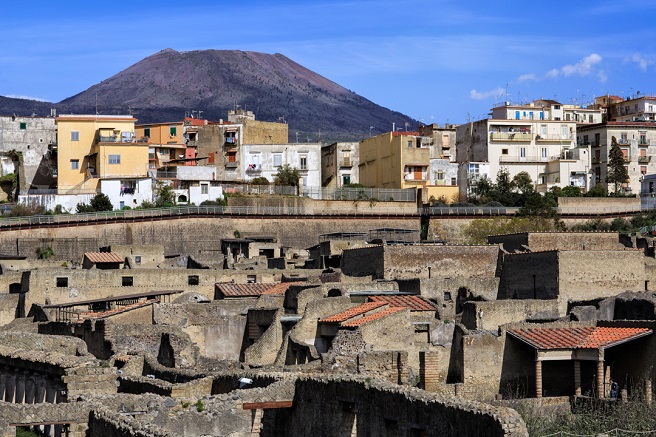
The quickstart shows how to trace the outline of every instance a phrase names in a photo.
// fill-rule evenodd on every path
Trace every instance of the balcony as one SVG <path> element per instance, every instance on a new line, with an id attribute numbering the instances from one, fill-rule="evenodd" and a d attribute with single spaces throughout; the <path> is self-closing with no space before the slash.
<path id="1" fill-rule="evenodd" d="M 198 141 L 196 141 L 190 140 L 186 142 L 186 146 L 189 147 L 198 148 Z"/>
<path id="2" fill-rule="evenodd" d="M 261 173 L 262 169 L 262 165 L 260 164 L 249 164 L 247 168 L 246 169 L 246 173 L 250 174 L 254 174 Z"/>
<path id="3" fill-rule="evenodd" d="M 236 161 L 229 161 L 225 163 L 225 167 L 230 169 L 237 168 L 239 167 L 239 163 Z"/>
<path id="4" fill-rule="evenodd" d="M 225 140 L 225 144 L 232 144 L 230 145 L 236 144 L 236 138 L 234 137 L 226 137 Z"/>
<path id="5" fill-rule="evenodd" d="M 573 140 L 571 136 L 559 134 L 551 135 L 545 135 L 541 134 L 536 136 L 536 141 L 541 142 L 552 142 L 556 141 L 560 142 L 565 141 L 569 142 Z"/>
<path id="6" fill-rule="evenodd" d="M 638 162 L 641 164 L 646 164 L 650 162 L 651 160 L 651 156 L 642 156 L 638 157 Z"/>
<path id="7" fill-rule="evenodd" d="M 529 133 L 522 133 L 516 132 L 518 133 L 512 132 L 505 133 L 492 132 L 490 135 L 490 141 L 526 141 L 530 142 L 533 138 L 533 134 Z"/>
<path id="8" fill-rule="evenodd" d="M 352 160 L 344 158 L 340 163 L 340 167 L 343 167 L 350 168 L 353 166 L 351 161 Z"/>
<path id="9" fill-rule="evenodd" d="M 526 157 L 514 156 L 503 155 L 499 157 L 499 163 L 545 163 L 549 161 L 549 157 L 533 156 L 524 156 Z"/>
<path id="10" fill-rule="evenodd" d="M 601 157 L 600 157 L 595 156 L 591 158 L 591 163 L 594 164 L 601 164 L 603 161 Z"/>
<path id="11" fill-rule="evenodd" d="M 618 141 L 619 144 L 622 145 L 626 145 L 630 144 L 630 141 L 626 138 L 620 138 Z"/>

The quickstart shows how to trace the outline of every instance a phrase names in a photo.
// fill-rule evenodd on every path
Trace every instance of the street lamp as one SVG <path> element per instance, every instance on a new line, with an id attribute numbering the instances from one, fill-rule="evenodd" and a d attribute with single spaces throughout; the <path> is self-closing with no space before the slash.
<path id="1" fill-rule="evenodd" d="M 369 127 L 370 137 L 372 137 L 372 131 L 374 128 L 374 126 L 371 126 Z"/>

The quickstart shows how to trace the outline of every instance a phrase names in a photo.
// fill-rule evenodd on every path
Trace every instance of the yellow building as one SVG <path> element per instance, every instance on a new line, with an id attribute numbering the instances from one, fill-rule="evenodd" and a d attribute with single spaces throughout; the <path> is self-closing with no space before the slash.
<path id="1" fill-rule="evenodd" d="M 136 119 L 131 116 L 79 115 L 61 115 L 56 118 L 58 141 L 58 194 L 72 194 L 97 192 L 101 179 L 134 179 L 147 177 L 148 163 L 148 144 L 136 141 L 134 124 Z"/>
<path id="2" fill-rule="evenodd" d="M 389 132 L 363 140 L 359 144 L 360 151 L 359 176 L 359 182 L 367 187 L 404 189 L 409 188 L 425 188 L 429 181 L 428 169 L 430 162 L 430 149 L 429 138 L 419 136 L 418 132 Z"/>
<path id="3" fill-rule="evenodd" d="M 145 124 L 136 126 L 136 139 L 149 145 L 149 169 L 154 170 L 168 165 L 170 161 L 181 159 L 186 157 L 186 148 L 184 134 L 184 122 L 174 122 L 170 123 L 163 123 Z"/>

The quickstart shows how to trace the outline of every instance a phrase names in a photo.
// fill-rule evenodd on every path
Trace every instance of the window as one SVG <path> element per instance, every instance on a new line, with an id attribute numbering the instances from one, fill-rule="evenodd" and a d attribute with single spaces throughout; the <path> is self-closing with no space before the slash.
<path id="1" fill-rule="evenodd" d="M 567 137 L 567 125 L 561 125 L 561 137 L 562 139 L 566 139 Z"/>
<path id="2" fill-rule="evenodd" d="M 192 286 L 196 286 L 199 285 L 199 276 L 197 275 L 189 275 L 188 278 L 188 285 Z"/>
<path id="3" fill-rule="evenodd" d="M 151 133 L 150 132 L 150 128 L 144 128 L 144 137 L 146 137 L 150 138 Z"/>
<path id="4" fill-rule="evenodd" d="M 21 122 L 19 126 L 20 128 L 20 130 L 25 130 L 26 128 L 26 122 Z"/>
<path id="5" fill-rule="evenodd" d="M 646 145 L 647 143 L 646 133 L 640 133 L 639 142 L 640 145 Z"/>
<path id="6" fill-rule="evenodd" d="M 588 135 L 584 135 L 583 138 L 583 144 L 585 145 L 589 144 L 589 137 Z"/>
<path id="7" fill-rule="evenodd" d="M 257 281 L 257 276 L 255 275 L 247 275 L 247 283 L 256 283 Z"/>
<path id="8" fill-rule="evenodd" d="M 559 110 L 561 109 L 560 105 L 554 105 L 554 110 Z"/>
<path id="9" fill-rule="evenodd" d="M 300 156 L 300 169 L 303 170 L 307 170 L 307 156 Z"/>
<path id="10" fill-rule="evenodd" d="M 521 147 L 520 150 L 520 156 L 521 158 L 525 158 L 526 156 L 526 149 L 525 147 Z"/>
<path id="11" fill-rule="evenodd" d="M 547 148 L 542 148 L 541 150 L 541 154 L 542 158 L 547 158 Z"/>
<path id="12" fill-rule="evenodd" d="M 201 194 L 208 194 L 208 184 L 201 184 Z"/>
<path id="13" fill-rule="evenodd" d="M 342 177 L 342 179 L 343 185 L 347 185 L 350 184 L 350 174 L 344 174 Z"/>
<path id="14" fill-rule="evenodd" d="M 79 131 L 71 131 L 71 141 L 79 141 Z"/>
<path id="15" fill-rule="evenodd" d="M 647 172 L 647 166 L 640 166 L 640 171 L 642 175 L 645 175 Z"/>
<path id="16" fill-rule="evenodd" d="M 547 134 L 547 125 L 541 125 L 541 136 L 544 138 L 546 138 Z"/>
<path id="17" fill-rule="evenodd" d="M 413 147 L 413 143 L 410 139 L 410 141 L 407 141 L 407 146 L 408 148 L 412 148 Z"/>
<path id="18" fill-rule="evenodd" d="M 436 179 L 439 180 L 444 180 L 444 172 L 440 171 L 439 170 L 436 174 Z"/>
<path id="19" fill-rule="evenodd" d="M 73 159 L 69 161 L 71 162 L 71 168 L 72 170 L 76 170 L 79 169 L 79 160 L 77 159 Z"/>
<path id="20" fill-rule="evenodd" d="M 68 277 L 57 277 L 56 280 L 56 287 L 68 287 Z"/>
<path id="21" fill-rule="evenodd" d="M 515 111 L 515 119 L 519 120 L 520 118 L 520 111 Z"/>
<path id="22" fill-rule="evenodd" d="M 142 260 L 142 256 L 140 255 L 135 255 L 134 258 L 136 264 L 141 264 Z"/>
<path id="23" fill-rule="evenodd" d="M 274 154 L 273 157 L 273 161 L 274 167 L 278 167 L 282 166 L 282 155 L 280 154 Z"/>
<path id="24" fill-rule="evenodd" d="M 508 155 L 508 149 L 502 149 L 501 153 L 503 154 L 501 155 Z"/>
<path id="25" fill-rule="evenodd" d="M 590 114 L 589 117 L 589 123 L 593 123 L 593 115 Z"/>
<path id="26" fill-rule="evenodd" d="M 177 127 L 175 126 L 170 126 L 169 129 L 169 133 L 170 137 L 175 137 L 177 134 Z"/>
<path id="27" fill-rule="evenodd" d="M 108 158 L 109 159 L 108 163 L 111 164 L 120 164 L 120 155 L 114 155 L 110 154 Z"/>
<path id="28" fill-rule="evenodd" d="M 122 286 L 133 286 L 133 277 L 131 276 L 123 276 L 122 279 Z"/>

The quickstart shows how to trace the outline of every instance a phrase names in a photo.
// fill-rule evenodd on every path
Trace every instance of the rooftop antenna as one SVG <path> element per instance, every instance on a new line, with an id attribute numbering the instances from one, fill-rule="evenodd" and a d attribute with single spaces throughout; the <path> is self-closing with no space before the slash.
<path id="1" fill-rule="evenodd" d="M 298 139 L 299 133 L 300 132 L 296 131 L 296 143 L 298 143 Z"/>
<path id="2" fill-rule="evenodd" d="M 201 119 L 202 119 L 202 112 L 204 112 L 200 110 L 196 112 L 198 112 L 198 118 Z"/>

